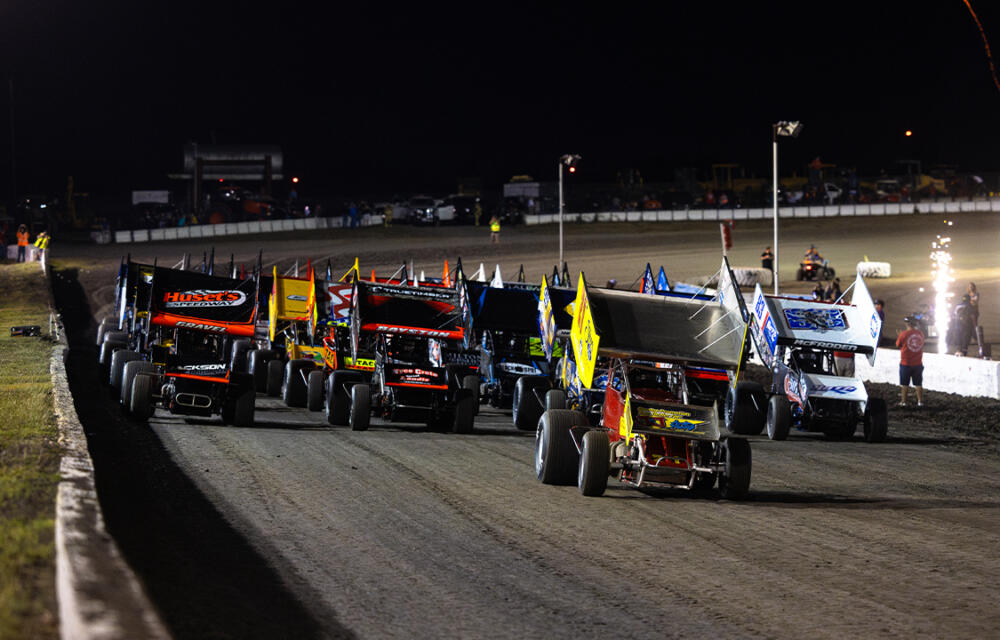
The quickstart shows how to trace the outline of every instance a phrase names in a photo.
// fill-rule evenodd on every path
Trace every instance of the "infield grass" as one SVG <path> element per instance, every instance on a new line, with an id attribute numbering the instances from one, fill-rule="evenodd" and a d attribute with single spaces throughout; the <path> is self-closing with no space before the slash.
<path id="1" fill-rule="evenodd" d="M 52 403 L 52 384 L 49 367 L 52 344 L 48 338 L 48 284 L 37 263 L 0 265 L 0 639 L 58 638 L 55 592 L 54 515 L 61 451 Z M 42 325 L 45 337 L 11 337 L 9 329 L 12 325 Z"/>

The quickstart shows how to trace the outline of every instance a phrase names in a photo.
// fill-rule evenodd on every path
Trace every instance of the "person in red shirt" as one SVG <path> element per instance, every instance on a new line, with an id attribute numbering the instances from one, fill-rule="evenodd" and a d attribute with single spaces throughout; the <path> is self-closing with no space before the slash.
<path id="1" fill-rule="evenodd" d="M 901 391 L 900 407 L 906 407 L 909 385 L 911 381 L 915 389 L 918 408 L 923 406 L 922 374 L 923 370 L 922 358 L 925 335 L 916 327 L 916 320 L 908 316 L 904 320 L 907 328 L 899 333 L 895 344 L 900 350 L 900 362 L 899 371 Z"/>

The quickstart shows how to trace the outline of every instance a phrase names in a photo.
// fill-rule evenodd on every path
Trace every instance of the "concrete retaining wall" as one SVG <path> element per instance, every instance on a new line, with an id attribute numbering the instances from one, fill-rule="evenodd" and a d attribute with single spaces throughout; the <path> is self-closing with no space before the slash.
<path id="1" fill-rule="evenodd" d="M 236 235 L 343 228 L 343 217 L 321 217 L 319 218 L 301 218 L 281 220 L 270 220 L 200 225 L 115 232 L 113 240 L 117 243 L 136 243 Z M 364 215 L 360 222 L 361 226 L 373 226 L 383 224 L 382 215 Z"/>
<path id="2" fill-rule="evenodd" d="M 1000 362 L 969 357 L 961 357 L 942 354 L 924 353 L 923 358 L 924 369 L 922 386 L 926 389 L 968 396 L 988 397 L 1000 400 Z M 899 384 L 899 363 L 900 351 L 892 349 L 879 348 L 874 367 L 870 366 L 864 356 L 856 356 L 856 374 L 866 381 L 884 383 Z"/>
<path id="3" fill-rule="evenodd" d="M 1000 212 L 1000 197 L 995 199 L 957 202 L 886 203 L 802 206 L 784 206 L 780 208 L 780 217 L 785 218 L 835 217 L 840 216 L 877 216 L 921 213 Z M 664 222 L 675 221 L 713 221 L 757 219 L 773 219 L 773 208 L 730 209 L 703 209 L 636 211 L 611 211 L 591 213 L 564 213 L 563 222 L 650 221 Z M 558 214 L 526 215 L 526 224 L 531 225 L 558 223 Z"/>

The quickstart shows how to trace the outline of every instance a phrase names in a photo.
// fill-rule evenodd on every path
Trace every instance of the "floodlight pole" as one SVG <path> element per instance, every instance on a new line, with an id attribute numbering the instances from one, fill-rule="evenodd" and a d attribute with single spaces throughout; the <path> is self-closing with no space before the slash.
<path id="1" fill-rule="evenodd" d="M 559 254 L 558 258 L 559 270 L 560 274 L 562 271 L 564 252 L 563 239 L 563 221 L 564 205 L 563 182 L 563 167 L 565 160 L 565 155 L 558 161 L 558 184 L 559 206 Z"/>
<path id="2" fill-rule="evenodd" d="M 774 295 L 779 295 L 779 246 L 778 241 L 779 237 L 778 226 L 778 153 L 777 130 L 778 124 L 772 125 L 773 169 L 772 194 L 773 216 L 773 262 L 772 266 L 773 274 L 773 287 Z"/>

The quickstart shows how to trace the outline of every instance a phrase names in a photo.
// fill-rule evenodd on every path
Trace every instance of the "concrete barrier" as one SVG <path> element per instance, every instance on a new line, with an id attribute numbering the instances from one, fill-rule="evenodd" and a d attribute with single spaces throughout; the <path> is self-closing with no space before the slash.
<path id="1" fill-rule="evenodd" d="M 973 397 L 987 397 L 1000 400 L 1000 362 L 975 358 L 931 353 L 924 353 L 923 358 L 924 369 L 922 386 L 926 389 Z M 866 381 L 883 383 L 898 384 L 900 351 L 893 349 L 880 348 L 877 353 L 875 366 L 870 366 L 866 358 L 859 355 L 855 357 L 855 370 L 857 375 Z"/>
<path id="2" fill-rule="evenodd" d="M 886 262 L 880 262 L 862 261 L 857 263 L 856 272 L 864 278 L 889 278 L 891 275 L 891 264 Z"/>
<path id="3" fill-rule="evenodd" d="M 115 243 L 144 242 L 157 240 L 211 237 L 216 236 L 342 228 L 342 217 L 329 218 L 309 218 L 286 220 L 265 220 L 258 222 L 190 226 L 186 233 L 179 227 L 175 235 L 170 229 L 147 229 L 114 232 Z M 988 200 L 952 202 L 850 204 L 846 205 L 786 206 L 780 209 L 781 218 L 813 218 L 818 217 L 902 215 L 916 213 L 949 214 L 963 212 L 1000 212 L 1000 197 Z M 744 209 L 683 209 L 640 211 L 608 211 L 585 213 L 565 212 L 563 220 L 566 225 L 575 222 L 660 222 L 768 219 L 773 218 L 773 208 L 765 207 Z M 558 223 L 558 214 L 532 214 L 525 216 L 525 224 L 530 226 Z M 377 226 L 383 223 L 381 215 L 372 215 L 362 218 L 361 226 Z"/>

